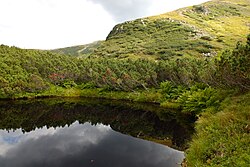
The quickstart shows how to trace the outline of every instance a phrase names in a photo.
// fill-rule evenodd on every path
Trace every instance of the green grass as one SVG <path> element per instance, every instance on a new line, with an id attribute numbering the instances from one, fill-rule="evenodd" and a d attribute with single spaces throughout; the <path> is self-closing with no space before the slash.
<path id="1" fill-rule="evenodd" d="M 203 4 L 179 10 L 159 16 L 161 17 L 159 18 L 170 17 L 177 20 L 181 20 L 187 24 L 191 26 L 191 25 L 195 26 L 197 31 L 200 35 L 205 34 L 209 36 L 213 39 L 210 43 L 212 46 L 220 48 L 227 48 L 232 46 L 236 41 L 240 40 L 244 40 L 244 34 L 249 33 L 249 28 L 246 23 L 249 22 L 250 16 L 250 6 L 249 1 L 245 0 L 241 1 L 231 0 L 226 1 L 218 0 L 214 0 Z"/>
<path id="2" fill-rule="evenodd" d="M 186 156 L 188 166 L 193 167 L 199 166 L 200 167 L 216 166 L 231 167 L 245 167 L 249 166 L 250 162 L 250 98 L 250 93 L 247 94 L 230 98 L 224 101 L 221 106 L 220 109 L 207 111 L 197 122 L 196 129 L 196 133 L 194 137 L 192 142 L 190 143 L 190 147 L 187 151 Z M 216 114 L 213 112 L 218 112 Z"/>
<path id="3" fill-rule="evenodd" d="M 16 94 L 12 97 L 10 98 L 15 99 L 29 99 L 36 98 L 57 97 L 84 97 L 97 98 L 101 98 L 115 100 L 122 100 L 138 102 L 160 103 L 162 98 L 162 94 L 157 89 L 139 90 L 131 92 L 119 91 L 114 91 L 106 90 L 102 88 L 91 88 L 79 89 L 78 87 L 66 88 L 58 86 L 51 85 L 50 88 L 44 91 L 33 93 L 27 93 L 27 92 Z"/>
<path id="4" fill-rule="evenodd" d="M 90 97 L 103 98 L 117 100 L 123 100 L 139 102 L 147 102 L 160 103 L 162 96 L 161 94 L 157 92 L 158 91 L 154 89 L 146 90 L 140 90 L 133 92 L 114 91 L 106 91 L 102 89 L 85 89 L 81 91 L 81 96 L 84 97 Z"/>
<path id="5" fill-rule="evenodd" d="M 84 55 L 86 56 L 93 53 L 95 49 L 101 42 L 102 41 L 98 41 L 88 44 L 75 46 L 63 48 L 53 49 L 55 50 L 50 50 L 50 51 L 55 53 L 68 55 L 75 56 L 80 56 Z"/>

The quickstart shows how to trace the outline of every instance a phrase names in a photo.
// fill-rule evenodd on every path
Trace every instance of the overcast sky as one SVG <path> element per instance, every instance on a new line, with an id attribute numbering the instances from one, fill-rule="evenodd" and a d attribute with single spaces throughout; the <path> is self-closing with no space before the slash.
<path id="1" fill-rule="evenodd" d="M 104 40 L 115 24 L 134 19 L 163 13 L 183 7 L 202 3 L 209 0 L 0 0 L 0 44 L 2 44 L 24 48 L 49 49 L 84 44 L 99 40 Z"/>

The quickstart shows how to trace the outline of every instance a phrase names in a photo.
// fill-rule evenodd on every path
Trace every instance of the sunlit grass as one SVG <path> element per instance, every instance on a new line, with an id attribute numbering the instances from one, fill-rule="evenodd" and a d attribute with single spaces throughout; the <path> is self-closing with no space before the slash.
<path id="1" fill-rule="evenodd" d="M 250 148 L 248 147 L 250 144 L 250 94 L 249 92 L 248 94 L 235 97 L 225 100 L 222 104 L 221 111 L 216 114 L 212 112 L 207 112 L 198 122 L 196 127 L 197 133 L 194 137 L 190 147 L 187 152 L 187 160 L 188 166 L 235 166 L 248 167 L 250 160 Z"/>

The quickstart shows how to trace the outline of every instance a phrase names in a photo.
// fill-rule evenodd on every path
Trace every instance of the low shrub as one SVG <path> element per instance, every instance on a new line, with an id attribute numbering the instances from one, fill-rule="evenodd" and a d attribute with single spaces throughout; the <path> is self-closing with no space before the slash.
<path id="1" fill-rule="evenodd" d="M 206 109 L 210 107 L 219 107 L 220 102 L 220 98 L 218 94 L 217 90 L 214 89 L 210 87 L 207 87 L 203 89 L 198 89 L 196 90 L 191 88 L 190 90 L 185 92 L 178 97 L 177 102 L 179 102 L 182 108 L 182 112 L 189 113 L 191 113 L 197 115 L 204 111 Z"/>

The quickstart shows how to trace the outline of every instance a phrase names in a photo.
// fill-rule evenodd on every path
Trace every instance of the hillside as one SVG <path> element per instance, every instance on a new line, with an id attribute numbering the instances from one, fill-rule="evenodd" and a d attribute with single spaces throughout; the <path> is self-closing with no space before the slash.
<path id="1" fill-rule="evenodd" d="M 124 58 L 127 57 L 149 57 L 160 59 L 167 59 L 174 56 L 182 56 L 186 57 L 193 56 L 199 57 L 204 56 L 208 57 L 216 55 L 218 52 L 227 48 L 231 48 L 235 45 L 236 41 L 241 41 L 245 40 L 245 36 L 249 33 L 250 23 L 250 0 L 212 0 L 212 1 L 198 5 L 184 8 L 161 15 L 129 21 L 121 24 L 116 25 L 107 37 L 105 41 L 100 42 L 96 45 L 91 44 L 91 51 L 84 52 L 88 46 L 84 45 L 55 50 L 61 53 L 73 55 L 83 55 L 85 54 L 95 56 L 104 56 Z"/>
<path id="2" fill-rule="evenodd" d="M 96 48 L 100 45 L 101 41 L 98 41 L 88 44 L 76 46 L 69 47 L 56 49 L 52 50 L 49 51 L 60 54 L 64 54 L 74 56 L 88 55 L 93 54 Z"/>

